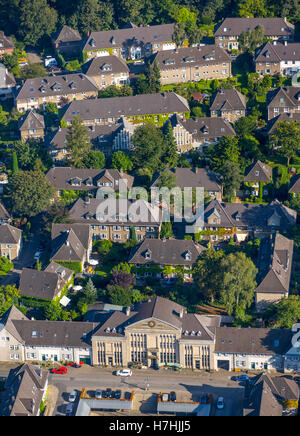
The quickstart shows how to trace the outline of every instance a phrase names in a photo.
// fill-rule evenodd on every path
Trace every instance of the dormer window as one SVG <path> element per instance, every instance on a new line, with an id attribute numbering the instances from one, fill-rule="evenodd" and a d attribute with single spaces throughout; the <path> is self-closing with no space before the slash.
<path id="1" fill-rule="evenodd" d="M 112 65 L 108 64 L 104 64 L 101 69 L 104 71 L 112 71 Z"/>
<path id="2" fill-rule="evenodd" d="M 151 259 L 151 251 L 149 250 L 148 249 L 145 253 L 145 258 L 147 259 Z"/>
<path id="3" fill-rule="evenodd" d="M 258 177 L 260 173 L 258 172 L 260 171 L 255 171 L 255 176 Z"/>
<path id="4" fill-rule="evenodd" d="M 90 41 L 90 45 L 93 47 L 97 46 L 96 45 L 96 42 L 94 38 L 93 37 Z"/>
<path id="5" fill-rule="evenodd" d="M 111 40 L 111 44 L 113 45 L 117 44 L 116 43 L 114 36 L 112 36 Z"/>
<path id="6" fill-rule="evenodd" d="M 175 59 L 167 59 L 164 61 L 165 65 L 171 65 L 175 64 Z"/>
<path id="7" fill-rule="evenodd" d="M 191 259 L 191 252 L 188 250 L 185 254 L 185 260 L 190 261 Z"/>

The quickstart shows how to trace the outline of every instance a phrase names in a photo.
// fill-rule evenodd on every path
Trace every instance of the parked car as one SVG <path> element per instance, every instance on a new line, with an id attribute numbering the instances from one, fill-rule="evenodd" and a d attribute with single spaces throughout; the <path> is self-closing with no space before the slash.
<path id="1" fill-rule="evenodd" d="M 107 388 L 105 392 L 105 398 L 112 398 L 113 392 L 111 388 Z"/>
<path id="2" fill-rule="evenodd" d="M 39 251 L 37 251 L 34 255 L 34 260 L 39 260 L 41 256 L 41 252 Z"/>
<path id="3" fill-rule="evenodd" d="M 68 405 L 67 403 L 66 412 L 66 416 L 71 416 L 73 411 L 74 405 L 73 403 L 69 403 Z"/>
<path id="4" fill-rule="evenodd" d="M 101 389 L 97 389 L 95 392 L 95 398 L 101 399 L 102 397 L 102 393 Z"/>
<path id="5" fill-rule="evenodd" d="M 122 370 L 118 370 L 116 373 L 117 376 L 127 377 L 128 376 L 132 376 L 132 371 L 129 369 L 124 369 Z"/>
<path id="6" fill-rule="evenodd" d="M 76 390 L 73 390 L 69 395 L 69 400 L 67 401 L 71 402 L 74 402 L 76 400 L 77 394 Z"/>
<path id="7" fill-rule="evenodd" d="M 249 381 L 249 377 L 245 374 L 241 374 L 243 375 L 234 376 L 233 375 L 232 380 L 237 381 Z"/>
<path id="8" fill-rule="evenodd" d="M 205 394 L 202 394 L 200 399 L 200 403 L 203 404 L 208 404 L 209 402 L 209 396 L 206 392 Z"/>
<path id="9" fill-rule="evenodd" d="M 121 397 L 121 390 L 116 390 L 114 393 L 114 398 L 116 399 L 120 399 Z"/>
<path id="10" fill-rule="evenodd" d="M 68 372 L 66 371 L 68 371 L 66 367 L 60 367 L 56 368 L 52 368 L 51 371 L 52 373 L 59 374 L 64 374 Z"/>
<path id="11" fill-rule="evenodd" d="M 169 395 L 169 400 L 175 402 L 176 400 L 176 393 L 173 391 L 171 391 Z"/>
<path id="12" fill-rule="evenodd" d="M 224 407 L 224 399 L 223 397 L 219 397 L 217 401 L 217 409 L 223 409 Z"/>

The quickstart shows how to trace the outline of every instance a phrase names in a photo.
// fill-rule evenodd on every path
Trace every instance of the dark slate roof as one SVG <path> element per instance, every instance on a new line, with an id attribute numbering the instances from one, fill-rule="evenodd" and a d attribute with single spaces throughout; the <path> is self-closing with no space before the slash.
<path id="1" fill-rule="evenodd" d="M 297 212 L 288 208 L 277 200 L 274 201 L 267 205 L 245 204 L 219 202 L 218 200 L 213 200 L 204 207 L 204 222 L 207 226 L 208 218 L 215 213 L 220 216 L 220 223 L 209 224 L 215 227 L 250 227 L 254 228 L 263 227 L 270 227 L 287 228 L 296 223 Z M 275 218 L 280 221 L 278 226 L 270 224 L 273 222 L 272 218 Z"/>
<path id="2" fill-rule="evenodd" d="M 67 167 L 52 167 L 45 176 L 55 189 L 86 191 L 96 190 L 98 188 L 97 183 L 103 177 L 107 178 L 113 182 L 122 180 L 127 181 L 127 186 L 129 190 L 132 186 L 134 177 L 124 173 L 122 173 L 116 169 L 86 169 Z M 72 185 L 74 178 L 81 185 Z M 115 184 L 113 188 L 117 188 Z"/>
<path id="3" fill-rule="evenodd" d="M 21 237 L 22 231 L 19 229 L 8 224 L 4 224 L 0 225 L 0 243 L 9 244 L 15 244 L 19 243 Z"/>
<path id="4" fill-rule="evenodd" d="M 181 337 L 190 340 L 213 340 L 214 334 L 209 327 L 204 325 L 206 318 L 193 314 L 187 314 L 184 307 L 174 302 L 158 296 L 156 296 L 135 305 L 131 307 L 128 315 L 123 311 L 116 311 L 109 315 L 103 315 L 103 319 L 94 335 L 96 336 L 119 337 L 123 337 L 126 327 L 145 320 L 160 321 L 164 322 L 181 331 Z M 214 324 L 218 325 L 219 317 Z"/>
<path id="5" fill-rule="evenodd" d="M 176 114 L 171 117 L 171 123 L 174 128 L 178 123 L 184 128 L 197 140 L 214 140 L 220 138 L 224 136 L 235 136 L 236 134 L 231 124 L 222 118 L 218 117 L 210 117 L 194 118 L 183 119 Z"/>
<path id="6" fill-rule="evenodd" d="M 272 235 L 261 243 L 259 258 L 260 271 L 258 276 L 259 282 L 260 282 L 255 292 L 264 293 L 288 293 L 291 275 L 294 242 L 280 234 L 278 233 Z"/>
<path id="7" fill-rule="evenodd" d="M 3 324 L 8 332 L 18 340 L 16 341 L 22 342 L 22 339 L 15 327 L 12 321 L 15 320 L 28 320 L 28 318 L 18 309 L 13 305 L 12 305 L 8 311 L 4 313 L 4 314 L 0 319 L 0 323 Z"/>
<path id="8" fill-rule="evenodd" d="M 104 225 L 109 224 L 131 226 L 133 225 L 138 226 L 146 225 L 155 226 L 159 225 L 161 221 L 161 213 L 160 209 L 143 200 L 131 201 L 126 200 L 122 202 L 118 199 L 104 199 L 90 198 L 86 200 L 79 198 L 70 209 L 70 219 L 77 223 Z M 116 201 L 115 210 L 114 209 L 114 201 Z M 105 219 L 101 219 L 103 215 Z"/>
<path id="9" fill-rule="evenodd" d="M 51 235 L 53 246 L 60 245 L 61 242 L 65 241 L 65 237 L 68 231 L 73 230 L 73 231 L 85 250 L 88 250 L 91 238 L 91 232 L 90 228 L 85 225 L 79 224 L 52 223 L 52 230 Z"/>
<path id="10" fill-rule="evenodd" d="M 70 347 L 91 348 L 91 336 L 92 332 L 95 327 L 95 323 L 85 322 L 57 321 L 33 320 L 23 321 L 17 320 L 12 322 L 27 346 L 49 346 Z"/>
<path id="11" fill-rule="evenodd" d="M 0 31 L 0 43 L 2 43 L 1 49 L 9 49 L 14 48 L 14 44 L 11 38 L 6 36 L 5 36 L 4 32 Z"/>
<path id="12" fill-rule="evenodd" d="M 176 179 L 175 184 L 182 189 L 189 187 L 193 188 L 198 187 L 203 187 L 206 191 L 222 192 L 220 181 L 215 173 L 211 171 L 204 168 L 181 168 L 169 168 L 170 173 L 175 175 Z M 159 181 L 159 175 L 157 172 L 154 176 L 153 181 L 151 187 L 157 186 Z"/>
<path id="13" fill-rule="evenodd" d="M 298 108 L 300 99 L 300 88 L 291 86 L 284 86 L 268 92 L 267 97 L 267 106 L 270 107 L 279 107 L 277 108 L 284 107 L 293 107 Z"/>
<path id="14" fill-rule="evenodd" d="M 128 262 L 135 264 L 150 264 L 152 263 L 156 264 L 179 265 L 193 265 L 199 256 L 206 248 L 198 244 L 191 240 L 187 240 L 167 239 L 168 240 L 152 239 L 146 238 L 134 249 L 130 255 Z M 146 253 L 150 255 L 150 258 L 146 258 Z M 190 259 L 186 259 L 187 253 L 190 257 Z"/>
<path id="15" fill-rule="evenodd" d="M 299 60 L 300 56 L 300 43 L 291 43 L 285 42 L 287 43 L 275 41 L 272 43 L 268 42 L 258 49 L 257 50 L 254 59 L 255 62 L 277 62 L 284 61 L 292 61 Z"/>
<path id="16" fill-rule="evenodd" d="M 1 416 L 35 416 L 39 414 L 39 408 L 43 395 L 48 376 L 48 371 L 28 363 L 24 363 L 16 368 L 10 370 L 5 383 L 5 390 L 3 394 L 1 405 Z"/>
<path id="17" fill-rule="evenodd" d="M 105 119 L 113 117 L 114 118 L 119 119 L 124 116 L 133 116 L 153 114 L 176 113 L 183 113 L 189 111 L 189 106 L 187 100 L 173 92 L 168 93 L 144 94 L 140 95 L 120 97 L 92 99 L 88 100 L 74 101 L 67 105 L 66 105 L 63 117 L 65 121 L 72 121 L 74 116 L 78 115 L 84 120 Z"/>
<path id="18" fill-rule="evenodd" d="M 299 388 L 296 382 L 283 376 L 279 377 L 273 377 L 267 373 L 262 373 L 252 380 L 250 385 L 248 387 L 248 398 L 246 401 L 244 408 L 244 416 L 282 416 L 282 407 L 281 402 L 287 400 L 298 401 L 299 397 Z"/>
<path id="19" fill-rule="evenodd" d="M 96 149 L 101 149 L 101 147 L 112 147 L 114 138 L 117 134 L 123 128 L 123 124 L 121 121 L 120 123 L 100 125 L 91 126 L 87 126 L 87 131 L 91 142 Z M 68 133 L 68 128 L 58 128 L 55 132 L 51 133 L 45 137 L 45 142 L 50 149 L 57 150 L 62 149 L 66 149 L 66 145 L 67 141 L 66 137 Z"/>
<path id="20" fill-rule="evenodd" d="M 39 114 L 33 110 L 28 110 L 26 113 L 19 118 L 18 123 L 19 130 L 40 129 L 44 129 L 45 127 L 44 119 L 43 115 Z"/>
<path id="21" fill-rule="evenodd" d="M 89 51 L 103 49 L 116 48 L 130 45 L 133 43 L 137 45 L 145 45 L 148 43 L 153 43 L 172 42 L 172 38 L 174 31 L 174 24 L 163 24 L 161 25 L 138 27 L 133 27 L 106 31 L 92 32 L 84 41 L 82 48 L 85 51 Z M 94 41 L 94 45 L 92 45 L 92 41 Z"/>
<path id="22" fill-rule="evenodd" d="M 173 50 L 169 50 L 161 51 L 157 52 L 155 56 L 153 61 L 157 62 L 159 69 L 164 71 L 176 68 L 189 67 L 193 67 L 197 66 L 214 64 L 224 62 L 231 62 L 232 60 L 226 52 L 221 48 L 215 45 L 204 45 L 206 46 L 194 47 L 184 47 Z"/>
<path id="23" fill-rule="evenodd" d="M 83 72 L 88 76 L 96 76 L 106 74 L 129 73 L 129 68 L 126 63 L 126 62 L 116 56 L 110 55 L 112 56 L 106 56 L 93 58 L 81 67 Z"/>
<path id="24" fill-rule="evenodd" d="M 246 110 L 246 96 L 242 94 L 236 89 L 227 89 L 221 88 L 214 96 L 213 94 L 210 109 L 211 111 L 216 110 L 223 110 L 227 111 L 234 110 Z"/>
<path id="25" fill-rule="evenodd" d="M 52 40 L 56 43 L 77 42 L 81 41 L 81 37 L 79 33 L 76 29 L 73 29 L 66 25 L 65 25 L 52 35 Z"/>
<path id="26" fill-rule="evenodd" d="M 70 279 L 73 273 L 72 271 L 53 262 L 48 267 L 46 270 L 42 271 L 26 268 L 23 269 L 20 278 L 19 290 L 21 295 L 37 298 L 50 300 L 54 299 Z"/>
<path id="27" fill-rule="evenodd" d="M 290 183 L 289 192 L 295 193 L 299 193 L 300 191 L 300 174 L 298 174 L 291 179 Z"/>
<path id="28" fill-rule="evenodd" d="M 86 251 L 78 237 L 72 227 L 65 231 L 52 241 L 52 247 L 51 260 L 57 262 L 61 261 L 70 262 L 83 262 L 85 258 Z"/>
<path id="29" fill-rule="evenodd" d="M 272 181 L 272 169 L 269 165 L 265 164 L 258 160 L 246 168 L 245 172 L 245 176 L 244 180 L 247 182 L 267 182 L 267 183 Z"/>
<path id="30" fill-rule="evenodd" d="M 224 327 L 216 327 L 216 338 L 215 353 L 222 353 L 247 354 L 279 355 L 283 355 L 290 349 L 292 334 L 291 330 L 259 328 L 246 328 Z"/>
<path id="31" fill-rule="evenodd" d="M 0 220 L 9 220 L 11 218 L 10 215 L 2 203 L 0 201 Z"/>
<path id="32" fill-rule="evenodd" d="M 243 32 L 254 29 L 258 26 L 263 26 L 265 30 L 265 36 L 292 36 L 294 32 L 294 25 L 288 22 L 284 18 L 280 18 L 225 18 L 222 22 L 216 29 L 214 32 L 214 36 L 239 36 Z M 225 31 L 224 29 L 228 29 Z"/>
<path id="33" fill-rule="evenodd" d="M 71 73 L 72 74 L 58 75 L 54 75 L 41 78 L 27 79 L 17 90 L 16 100 L 32 98 L 30 97 L 41 98 L 44 96 L 51 96 L 87 92 L 98 92 L 98 88 L 92 79 L 83 74 Z"/>
<path id="34" fill-rule="evenodd" d="M 268 121 L 265 129 L 269 135 L 273 133 L 277 126 L 278 122 L 284 122 L 282 121 L 291 122 L 300 122 L 300 113 L 281 113 L 281 114 L 275 117 L 274 117 Z"/>

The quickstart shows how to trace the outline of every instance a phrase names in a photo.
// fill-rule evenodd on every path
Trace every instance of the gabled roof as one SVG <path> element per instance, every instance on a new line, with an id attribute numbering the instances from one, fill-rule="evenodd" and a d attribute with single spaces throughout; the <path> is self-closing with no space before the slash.
<path id="1" fill-rule="evenodd" d="M 169 168 L 170 173 L 175 175 L 175 184 L 182 189 L 189 187 L 193 188 L 198 187 L 203 187 L 206 191 L 222 192 L 222 189 L 220 181 L 215 173 L 211 171 L 204 168 L 181 168 L 178 167 L 174 168 Z M 159 174 L 155 174 L 151 187 L 157 186 L 159 182 Z"/>
<path id="2" fill-rule="evenodd" d="M 2 203 L 1 201 L 0 204 L 0 220 L 8 220 L 6 221 L 10 220 L 11 216 L 10 215 Z"/>
<path id="3" fill-rule="evenodd" d="M 21 236 L 22 232 L 21 230 L 8 224 L 4 223 L 5 224 L 0 225 L 0 243 L 9 244 L 18 244 L 20 241 Z"/>
<path id="4" fill-rule="evenodd" d="M 139 27 L 136 26 L 127 28 L 104 31 L 93 32 L 84 40 L 82 48 L 83 51 L 90 51 L 103 49 L 116 48 L 133 45 L 141 45 L 143 46 L 149 43 L 153 44 L 167 42 L 172 42 L 172 38 L 174 31 L 174 24 L 164 24 L 160 25 Z"/>
<path id="5" fill-rule="evenodd" d="M 291 61 L 299 60 L 300 56 L 300 43 L 288 42 L 284 43 L 284 42 L 275 41 L 272 43 L 268 42 L 258 49 L 257 50 L 254 59 L 255 62 L 270 62 Z"/>
<path id="6" fill-rule="evenodd" d="M 242 94 L 236 89 L 225 89 L 221 88 L 212 98 L 212 101 L 210 107 L 210 111 L 219 110 L 224 110 L 228 111 L 233 110 L 246 110 L 246 96 Z"/>
<path id="7" fill-rule="evenodd" d="M 5 35 L 3 31 L 0 31 L 0 42 L 1 44 L 0 49 L 4 49 L 4 50 L 8 49 L 12 49 L 14 48 L 14 44 L 11 38 L 6 36 Z"/>
<path id="8" fill-rule="evenodd" d="M 92 99 L 73 101 L 65 107 L 63 117 L 66 122 L 72 121 L 75 115 L 79 115 L 84 120 L 90 120 L 114 118 L 118 120 L 125 116 L 127 117 L 152 114 L 177 113 L 184 113 L 190 110 L 186 99 L 173 92 L 167 93 L 145 94 L 140 95 L 119 97 Z"/>
<path id="9" fill-rule="evenodd" d="M 300 88 L 291 86 L 283 86 L 285 87 L 280 87 L 275 90 L 268 92 L 267 97 L 267 106 L 271 108 L 276 107 L 298 107 L 300 100 Z"/>
<path id="10" fill-rule="evenodd" d="M 64 25 L 64 26 L 52 35 L 52 40 L 56 43 L 74 42 L 78 42 L 82 39 L 79 33 L 76 29 L 72 29 L 72 28 L 66 25 Z"/>
<path id="11" fill-rule="evenodd" d="M 263 26 L 265 30 L 265 36 L 292 36 L 294 32 L 294 25 L 288 22 L 283 18 L 278 17 L 272 18 L 233 18 L 225 18 L 220 25 L 219 24 L 214 32 L 214 36 L 239 36 L 243 32 L 250 30 L 254 30 L 258 26 Z"/>
<path id="12" fill-rule="evenodd" d="M 134 177 L 124 173 L 116 169 L 85 169 L 69 167 L 53 167 L 47 172 L 46 177 L 55 189 L 64 190 L 89 191 L 98 189 L 97 182 L 103 177 L 107 178 L 113 182 L 123 180 L 127 182 L 128 189 L 132 188 Z M 72 185 L 72 180 L 77 178 L 81 180 L 80 186 L 76 186 Z M 113 187 L 117 189 L 115 183 Z"/>
<path id="13" fill-rule="evenodd" d="M 5 383 L 5 390 L 3 396 L 3 400 L 1 404 L 1 416 L 37 416 L 39 413 L 39 408 L 47 381 L 48 375 L 48 371 L 27 363 L 25 363 L 20 366 L 10 371 Z"/>
<path id="14" fill-rule="evenodd" d="M 267 122 L 266 128 L 265 128 L 268 134 L 269 135 L 273 133 L 273 132 L 276 128 L 278 124 L 278 122 L 284 122 L 282 121 L 289 122 L 300 122 L 300 113 L 294 112 L 296 113 L 282 113 L 280 114 L 276 117 L 274 117 Z"/>
<path id="15" fill-rule="evenodd" d="M 134 249 L 130 255 L 128 262 L 134 264 L 152 264 L 150 263 L 169 265 L 193 265 L 199 256 L 206 248 L 198 244 L 191 240 L 187 240 L 167 239 L 168 240 L 152 239 L 146 238 Z M 147 258 L 145 254 L 147 251 L 151 251 L 151 257 Z M 189 257 L 187 260 L 186 256 L 189 252 Z"/>
<path id="16" fill-rule="evenodd" d="M 282 293 L 287 294 L 289 291 L 289 287 L 291 275 L 294 242 L 280 234 L 276 233 L 271 235 L 269 239 L 264 240 L 261 244 L 259 258 L 260 271 L 258 276 L 260 283 L 256 289 L 256 293 Z"/>
<path id="17" fill-rule="evenodd" d="M 81 73 L 71 73 L 69 74 L 55 76 L 55 75 L 39 78 L 27 79 L 16 91 L 16 100 L 31 98 L 40 98 L 45 96 L 66 95 L 75 93 L 90 92 L 98 92 L 98 88 L 92 79 Z"/>
<path id="18" fill-rule="evenodd" d="M 298 174 L 291 179 L 289 188 L 289 192 L 295 193 L 299 193 L 300 191 L 300 174 Z"/>
<path id="19" fill-rule="evenodd" d="M 93 58 L 82 66 L 82 71 L 88 76 L 96 76 L 106 74 L 129 73 L 129 68 L 126 62 L 116 56 L 110 55 L 112 56 L 106 56 Z M 104 69 L 106 65 L 112 67 L 108 71 Z"/>
<path id="20" fill-rule="evenodd" d="M 45 127 L 44 119 L 43 115 L 39 114 L 33 110 L 28 110 L 25 114 L 19 118 L 18 123 L 19 130 L 40 129 L 44 129 Z"/>
<path id="21" fill-rule="evenodd" d="M 182 118 L 175 114 L 171 118 L 170 120 L 173 127 L 180 125 L 185 129 L 192 135 L 195 140 L 214 140 L 220 138 L 224 136 L 235 136 L 236 134 L 231 124 L 222 118 L 218 117 L 207 117 L 182 119 Z"/>
<path id="22" fill-rule="evenodd" d="M 8 309 L 0 319 L 0 323 L 4 325 L 7 331 L 13 336 L 20 342 L 22 342 L 22 339 L 15 327 L 12 321 L 15 320 L 28 320 L 28 318 L 18 309 L 13 305 L 12 305 L 9 310 Z"/>
<path id="23" fill-rule="evenodd" d="M 70 230 L 74 230 L 73 231 L 79 240 L 85 250 L 89 250 L 90 242 L 92 237 L 90 228 L 85 225 L 81 224 L 53 223 L 52 226 L 52 230 L 51 235 L 53 248 L 57 248 L 63 243 L 65 243 L 65 239 L 67 234 Z"/>
<path id="24" fill-rule="evenodd" d="M 152 62 L 156 61 L 160 70 L 165 71 L 170 69 L 186 67 L 193 67 L 201 65 L 214 64 L 223 62 L 230 63 L 232 60 L 229 56 L 224 50 L 219 47 L 215 45 L 204 45 L 206 46 L 194 47 L 184 47 L 178 48 L 174 50 L 165 50 L 157 52 Z"/>
<path id="25" fill-rule="evenodd" d="M 267 182 L 267 183 L 272 181 L 272 168 L 268 165 L 263 163 L 259 160 L 258 160 L 245 169 L 245 176 L 244 180 L 247 182 Z"/>
<path id="26" fill-rule="evenodd" d="M 51 260 L 56 262 L 60 261 L 73 262 L 83 262 L 86 254 L 86 251 L 83 246 L 81 242 L 77 236 L 72 228 L 69 230 L 65 231 L 61 236 L 54 241 L 53 248 L 51 256 Z"/>

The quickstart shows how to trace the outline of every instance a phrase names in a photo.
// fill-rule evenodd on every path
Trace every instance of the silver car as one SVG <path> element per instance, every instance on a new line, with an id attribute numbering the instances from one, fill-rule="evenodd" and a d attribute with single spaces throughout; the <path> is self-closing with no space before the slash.
<path id="1" fill-rule="evenodd" d="M 74 389 L 69 395 L 69 402 L 75 402 L 77 395 L 77 393 Z"/>

